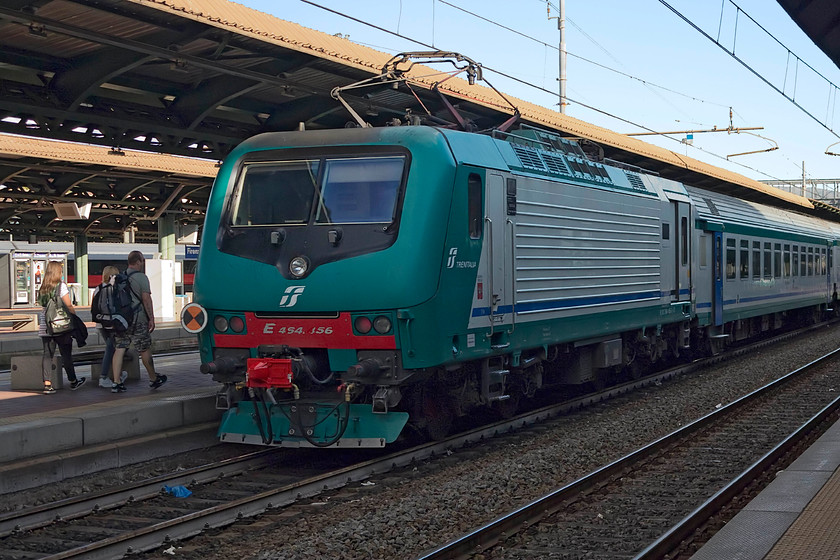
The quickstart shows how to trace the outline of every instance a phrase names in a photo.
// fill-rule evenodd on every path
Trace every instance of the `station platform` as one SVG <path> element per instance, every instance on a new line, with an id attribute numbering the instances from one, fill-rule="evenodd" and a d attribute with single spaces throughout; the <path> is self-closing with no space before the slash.
<path id="1" fill-rule="evenodd" d="M 692 556 L 690 560 L 716 560 L 727 559 L 750 560 L 803 560 L 840 559 L 840 433 L 840 423 L 836 423 L 786 469 L 778 473 L 775 479 L 704 546 Z"/>
<path id="2" fill-rule="evenodd" d="M 0 373 L 0 494 L 22 490 L 62 479 L 139 462 L 160 456 L 173 449 L 200 449 L 217 443 L 215 435 L 222 412 L 215 409 L 215 396 L 218 386 L 209 375 L 201 374 L 195 336 L 181 329 L 178 323 L 159 323 L 152 335 L 155 369 L 168 378 L 168 382 L 157 390 L 150 390 L 147 371 L 139 364 L 139 377 L 126 381 L 127 392 L 114 394 L 109 388 L 100 388 L 98 370 L 92 377 L 91 370 L 101 362 L 101 357 L 93 364 L 76 364 L 77 377 L 87 377 L 86 384 L 75 391 L 70 390 L 64 374 L 64 388 L 45 396 L 41 391 L 12 390 L 12 372 L 5 368 Z M 8 364 L 13 356 L 41 355 L 42 343 L 36 333 L 0 333 L 0 363 Z M 95 353 L 105 348 L 93 324 L 89 324 L 88 344 L 79 351 L 74 343 L 74 352 Z"/>

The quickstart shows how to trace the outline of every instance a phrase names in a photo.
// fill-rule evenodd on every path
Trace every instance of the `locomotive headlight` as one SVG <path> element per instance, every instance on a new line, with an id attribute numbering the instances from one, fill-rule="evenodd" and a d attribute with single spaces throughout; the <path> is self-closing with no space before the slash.
<path id="1" fill-rule="evenodd" d="M 227 319 L 220 315 L 214 316 L 214 320 L 213 324 L 217 332 L 223 332 L 227 331 L 229 325 Z"/>
<path id="2" fill-rule="evenodd" d="M 374 319 L 373 326 L 374 330 L 380 334 L 384 334 L 389 333 L 392 327 L 392 324 L 389 318 L 385 316 L 379 316 Z"/>
<path id="3" fill-rule="evenodd" d="M 290 261 L 289 268 L 290 273 L 296 278 L 300 278 L 306 275 L 308 271 L 309 266 L 309 262 L 307 258 L 302 256 L 299 256 L 294 258 Z"/>

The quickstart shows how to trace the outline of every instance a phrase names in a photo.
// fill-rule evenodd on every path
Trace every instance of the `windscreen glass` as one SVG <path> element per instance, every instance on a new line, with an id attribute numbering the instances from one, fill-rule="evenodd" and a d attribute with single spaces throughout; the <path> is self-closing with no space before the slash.
<path id="1" fill-rule="evenodd" d="M 260 162 L 248 163 L 243 168 L 231 214 L 232 226 L 282 226 L 316 224 L 390 223 L 395 219 L 405 163 L 405 156 L 386 156 L 382 157 L 325 158 L 307 160 Z"/>
<path id="2" fill-rule="evenodd" d="M 248 164 L 244 167 L 232 215 L 232 225 L 237 226 L 291 225 L 302 225 L 308 223 L 317 188 L 317 181 L 320 164 L 320 160 L 304 160 L 298 161 L 259 163 Z"/>
<path id="3" fill-rule="evenodd" d="M 391 157 L 338 159 L 326 160 L 324 173 L 315 222 L 321 224 L 378 223 L 390 223 L 394 219 L 400 184 L 403 176 L 404 156 Z"/>

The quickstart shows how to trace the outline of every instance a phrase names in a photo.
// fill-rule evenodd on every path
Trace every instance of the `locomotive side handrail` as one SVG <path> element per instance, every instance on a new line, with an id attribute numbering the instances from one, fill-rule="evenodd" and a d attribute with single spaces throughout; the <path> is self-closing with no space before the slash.
<path id="1" fill-rule="evenodd" d="M 508 217 L 505 222 L 510 225 L 511 235 L 511 291 L 510 295 L 511 305 L 511 327 L 507 334 L 513 334 L 515 330 L 516 320 L 515 315 L 516 289 L 516 275 L 515 254 L 516 256 L 515 226 L 514 222 Z"/>
<path id="2" fill-rule="evenodd" d="M 492 338 L 494 331 L 494 320 L 493 315 L 495 303 L 495 296 L 493 286 L 494 263 L 493 252 L 493 241 L 492 228 L 493 222 L 489 217 L 485 217 L 485 224 L 489 224 L 490 227 L 485 227 L 485 233 L 487 240 L 487 247 L 489 271 L 488 276 L 488 283 L 490 302 L 489 311 L 490 331 L 486 336 L 486 338 Z"/>

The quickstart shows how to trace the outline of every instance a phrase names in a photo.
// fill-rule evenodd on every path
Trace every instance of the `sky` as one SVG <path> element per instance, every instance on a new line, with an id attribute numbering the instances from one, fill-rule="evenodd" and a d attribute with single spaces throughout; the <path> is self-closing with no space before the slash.
<path id="1" fill-rule="evenodd" d="M 640 139 L 758 180 L 803 178 L 814 179 L 840 179 L 840 156 L 825 155 L 827 149 L 840 154 L 840 108 L 836 107 L 840 70 L 798 27 L 775 0 L 605 0 L 565 0 L 565 27 L 568 115 L 622 133 L 647 132 L 679 132 L 668 136 L 648 135 Z M 434 48 L 462 54 L 483 65 L 485 78 L 500 91 L 547 108 L 558 109 L 559 41 L 557 0 L 327 0 L 239 0 L 241 4 L 328 34 L 340 34 L 352 41 L 390 54 Z M 729 128 L 762 128 L 737 132 L 694 133 L 689 145 L 685 131 Z M 690 24 L 694 24 L 753 69 L 755 73 Z M 337 15 L 311 3 L 348 15 L 371 25 Z M 795 104 L 766 82 L 785 93 Z"/>

